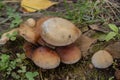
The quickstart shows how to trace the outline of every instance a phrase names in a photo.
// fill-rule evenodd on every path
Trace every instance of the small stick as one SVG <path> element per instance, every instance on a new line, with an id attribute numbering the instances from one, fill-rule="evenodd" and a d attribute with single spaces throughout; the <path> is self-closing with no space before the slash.
<path id="1" fill-rule="evenodd" d="M 21 0 L 4 0 L 6 1 L 2 1 L 2 3 L 12 3 L 21 2 Z"/>

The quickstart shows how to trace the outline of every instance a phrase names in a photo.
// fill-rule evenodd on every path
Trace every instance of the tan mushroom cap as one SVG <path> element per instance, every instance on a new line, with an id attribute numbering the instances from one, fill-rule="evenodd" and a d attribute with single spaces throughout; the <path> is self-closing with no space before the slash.
<path id="1" fill-rule="evenodd" d="M 81 31 L 72 23 L 69 21 L 68 20 L 56 17 L 52 17 L 54 18 L 50 18 L 43 22 L 43 24 L 41 26 L 41 32 L 42 30 L 41 36 L 45 42 L 47 42 L 49 44 L 56 46 L 64 46 L 68 45 L 72 43 L 76 40 L 77 40 L 80 35 L 81 35 Z"/>
<path id="2" fill-rule="evenodd" d="M 40 47 L 36 49 L 33 54 L 32 57 L 33 62 L 38 66 L 44 69 L 52 69 L 57 67 L 57 65 L 58 67 L 60 63 L 60 59 L 56 52 L 53 51 L 46 47 Z"/>
<path id="3" fill-rule="evenodd" d="M 99 50 L 99 51 L 95 53 L 92 57 L 92 61 L 93 65 L 97 68 L 106 68 L 110 66 L 111 64 L 112 66 L 113 60 L 113 59 L 109 52 L 108 52 L 104 50 Z"/>
<path id="4" fill-rule="evenodd" d="M 23 37 L 23 38 L 29 42 L 34 43 L 36 42 L 36 34 L 34 30 L 34 29 L 23 23 L 23 24 L 20 25 L 19 30 L 19 35 Z"/>
<path id="5" fill-rule="evenodd" d="M 81 51 L 80 50 L 77 46 L 71 45 L 63 47 L 61 47 L 57 48 L 56 50 L 60 57 L 62 62 L 66 64 L 73 64 L 77 62 L 81 59 Z"/>
<path id="6" fill-rule="evenodd" d="M 30 27 L 34 27 L 36 23 L 36 21 L 32 18 L 30 18 L 26 20 L 25 23 L 27 25 Z"/>

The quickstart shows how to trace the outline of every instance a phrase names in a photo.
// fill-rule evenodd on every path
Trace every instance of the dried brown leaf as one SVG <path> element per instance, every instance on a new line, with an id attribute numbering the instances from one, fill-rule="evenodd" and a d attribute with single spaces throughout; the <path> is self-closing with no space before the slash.
<path id="1" fill-rule="evenodd" d="M 87 56 L 88 55 L 89 55 L 88 51 L 90 47 L 90 46 L 97 40 L 84 35 L 82 35 L 76 42 L 76 43 L 79 47 L 81 50 L 83 57 Z"/>
<path id="2" fill-rule="evenodd" d="M 111 53 L 111 54 L 113 57 L 114 58 L 120 58 L 120 42 L 115 42 L 111 44 L 106 47 L 105 50 L 106 50 Z"/>

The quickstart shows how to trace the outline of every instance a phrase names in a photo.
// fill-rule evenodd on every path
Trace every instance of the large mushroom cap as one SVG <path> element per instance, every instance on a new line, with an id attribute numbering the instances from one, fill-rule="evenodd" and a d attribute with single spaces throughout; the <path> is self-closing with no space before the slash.
<path id="1" fill-rule="evenodd" d="M 97 68 L 106 68 L 110 66 L 113 62 L 113 59 L 111 55 L 109 55 L 111 54 L 104 50 L 99 50 L 99 51 L 95 53 L 92 57 L 92 61 L 93 65 Z"/>
<path id="2" fill-rule="evenodd" d="M 33 54 L 32 57 L 33 62 L 38 66 L 44 69 L 52 69 L 57 67 L 60 63 L 60 59 L 56 52 L 53 51 L 48 48 L 44 47 L 40 47 L 36 49 Z"/>
<path id="3" fill-rule="evenodd" d="M 77 62 L 81 59 L 81 52 L 79 48 L 74 45 L 68 45 L 70 46 L 60 47 L 55 50 L 58 52 L 58 53 L 60 57 L 62 62 L 66 64 L 73 64 Z"/>
<path id="4" fill-rule="evenodd" d="M 42 26 L 41 24 L 41 29 L 42 33 L 41 31 L 41 36 L 45 42 L 47 42 L 49 44 L 56 46 L 63 46 L 68 45 L 72 43 L 77 39 L 79 39 L 77 38 L 81 35 L 81 31 L 76 27 L 75 26 L 74 24 L 69 21 L 68 20 L 56 17 L 52 17 L 54 18 L 50 18 L 43 22 Z"/>

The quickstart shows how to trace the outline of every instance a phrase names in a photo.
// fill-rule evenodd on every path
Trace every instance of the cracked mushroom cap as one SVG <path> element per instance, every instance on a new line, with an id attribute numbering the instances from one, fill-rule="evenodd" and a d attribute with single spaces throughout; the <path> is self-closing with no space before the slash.
<path id="1" fill-rule="evenodd" d="M 53 45 L 54 46 L 64 46 L 68 45 L 72 43 L 76 40 L 78 39 L 78 38 L 81 34 L 81 32 L 74 24 L 67 20 L 62 18 L 54 17 L 52 18 L 50 18 L 43 22 L 43 24 L 41 26 L 41 32 L 42 30 L 41 35 L 42 39 L 49 44 Z"/>
<path id="2" fill-rule="evenodd" d="M 93 65 L 97 68 L 106 68 L 110 66 L 110 64 L 111 66 L 113 62 L 113 58 L 110 54 L 110 53 L 104 50 L 99 50 L 99 51 L 95 53 L 92 57 L 92 61 Z"/>
<path id="3" fill-rule="evenodd" d="M 77 62 L 81 59 L 81 52 L 79 48 L 77 46 L 73 45 L 69 45 L 69 46 L 62 47 L 58 47 L 56 50 L 60 57 L 61 61 L 62 62 L 66 64 L 73 64 Z"/>

